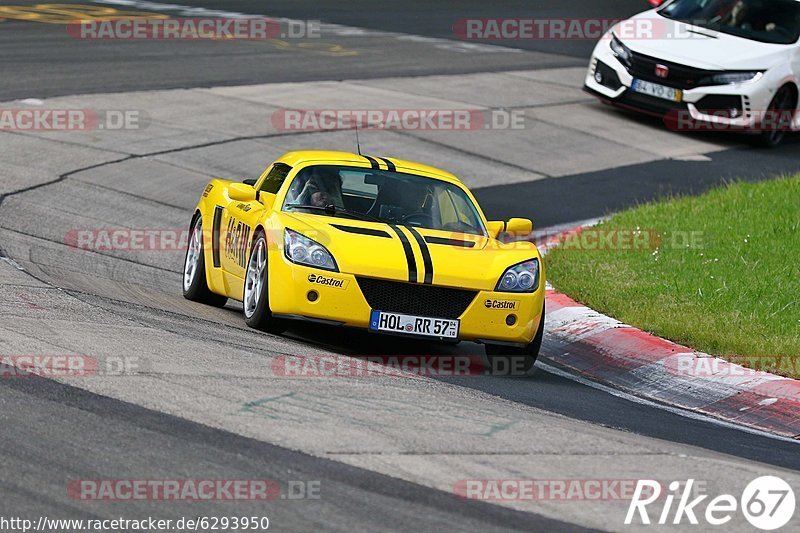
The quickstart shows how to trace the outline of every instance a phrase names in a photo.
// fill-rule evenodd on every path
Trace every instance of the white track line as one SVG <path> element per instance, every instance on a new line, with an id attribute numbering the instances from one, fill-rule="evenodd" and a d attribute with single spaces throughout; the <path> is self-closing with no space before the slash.
<path id="1" fill-rule="evenodd" d="M 781 441 L 800 444 L 798 440 L 774 434 L 764 431 L 740 425 L 700 413 L 652 401 L 602 384 L 563 370 L 545 363 L 539 359 L 536 364 L 545 371 L 607 393 L 619 398 L 635 403 L 663 410 L 687 418 L 710 423 L 715 425 Z"/>

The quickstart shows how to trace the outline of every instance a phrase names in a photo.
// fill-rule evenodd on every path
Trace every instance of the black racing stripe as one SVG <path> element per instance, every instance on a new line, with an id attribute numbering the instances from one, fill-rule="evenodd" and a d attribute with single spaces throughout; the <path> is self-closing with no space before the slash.
<path id="1" fill-rule="evenodd" d="M 461 247 L 470 248 L 474 247 L 476 243 L 473 241 L 467 241 L 463 240 L 446 238 L 431 236 L 426 236 L 425 239 L 426 242 L 432 244 L 437 244 L 453 246 Z"/>
<path id="2" fill-rule="evenodd" d="M 426 284 L 432 284 L 433 278 L 433 264 L 429 249 L 425 241 L 419 233 L 413 227 L 407 226 L 407 229 L 412 233 L 420 248 L 422 254 L 425 271 L 424 282 Z"/>
<path id="3" fill-rule="evenodd" d="M 382 157 L 378 159 L 380 159 L 387 165 L 387 169 L 392 172 L 396 171 L 396 166 L 387 158 Z"/>
<path id="4" fill-rule="evenodd" d="M 368 156 L 362 156 L 370 162 L 372 170 L 373 169 L 380 169 L 379 162 L 375 158 Z"/>
<path id="5" fill-rule="evenodd" d="M 406 236 L 399 227 L 393 224 L 390 224 L 391 229 L 397 234 L 400 239 L 406 256 L 409 273 L 409 281 L 413 283 L 417 283 L 418 279 L 416 261 L 410 242 Z"/>
<path id="6" fill-rule="evenodd" d="M 215 206 L 213 218 L 212 235 L 212 251 L 213 265 L 216 269 L 220 267 L 220 228 L 223 209 L 221 206 Z"/>
<path id="7" fill-rule="evenodd" d="M 335 228 L 346 232 L 365 235 L 388 238 L 391 238 L 390 234 L 382 230 L 349 226 L 340 225 L 334 224 L 330 224 Z"/>

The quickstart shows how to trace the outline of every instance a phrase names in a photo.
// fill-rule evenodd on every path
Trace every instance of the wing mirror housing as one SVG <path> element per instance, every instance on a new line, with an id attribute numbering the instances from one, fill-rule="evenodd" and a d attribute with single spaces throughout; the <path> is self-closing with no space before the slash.
<path id="1" fill-rule="evenodd" d="M 505 232 L 517 236 L 528 236 L 533 230 L 533 224 L 530 219 L 522 218 L 511 218 L 506 224 Z"/>
<path id="2" fill-rule="evenodd" d="M 530 219 L 522 218 L 512 218 L 507 221 L 489 221 L 487 224 L 487 228 L 491 238 L 497 238 L 502 234 L 506 234 L 513 237 L 529 235 L 533 230 L 533 224 Z"/>
<path id="3" fill-rule="evenodd" d="M 228 187 L 228 195 L 232 200 L 244 202 L 254 201 L 257 195 L 254 186 L 243 183 L 231 183 Z"/>

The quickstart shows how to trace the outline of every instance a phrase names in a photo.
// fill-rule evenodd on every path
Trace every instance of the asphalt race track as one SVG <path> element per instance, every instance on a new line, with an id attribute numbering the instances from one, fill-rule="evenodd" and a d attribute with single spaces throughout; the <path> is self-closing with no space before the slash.
<path id="1" fill-rule="evenodd" d="M 209 177 L 252 178 L 284 151 L 307 148 L 355 150 L 352 131 L 285 131 L 273 119 L 282 109 L 468 109 L 524 116 L 524 128 L 465 131 L 363 131 L 360 140 L 365 153 L 406 158 L 445 168 L 465 178 L 490 217 L 528 216 L 538 228 L 590 219 L 661 195 L 698 192 L 730 179 L 756 180 L 800 170 L 800 145 L 795 137 L 774 151 L 756 149 L 740 136 L 670 133 L 660 122 L 605 107 L 580 91 L 591 42 L 464 43 L 452 35 L 453 22 L 463 17 L 624 17 L 648 7 L 645 2 L 468 1 L 345 2 L 181 0 L 160 11 L 140 1 L 83 2 L 83 4 L 183 16 L 188 6 L 323 22 L 322 38 L 312 42 L 142 42 L 80 41 L 69 36 L 63 23 L 8 18 L 0 21 L 0 96 L 3 108 L 134 110 L 142 119 L 138 127 L 120 130 L 0 132 L 0 354 L 83 354 L 104 362 L 125 358 L 136 362 L 135 372 L 74 378 L 0 379 L 1 516 L 66 518 L 268 516 L 271 528 L 287 531 L 646 530 L 647 526 L 623 526 L 627 501 L 479 501 L 455 497 L 454 486 L 466 479 L 701 480 L 710 494 L 739 493 L 751 478 L 772 473 L 798 484 L 799 444 L 685 416 L 611 394 L 549 370 L 545 363 L 558 355 L 545 339 L 543 365 L 529 379 L 479 376 L 407 379 L 392 377 L 290 379 L 275 373 L 276 361 L 302 355 L 480 354 L 482 347 L 469 343 L 447 348 L 305 324 L 280 337 L 247 329 L 237 303 L 220 310 L 190 302 L 181 297 L 182 250 L 77 250 L 67 246 L 74 231 L 118 228 L 184 231 Z M 275 479 L 283 493 L 293 481 L 320 485 L 320 498 L 280 498 L 267 502 L 81 501 L 68 495 L 69 482 L 82 479 Z M 19 11 L 41 2 L 1 1 Z M 750 530 L 739 516 L 727 529 Z"/>

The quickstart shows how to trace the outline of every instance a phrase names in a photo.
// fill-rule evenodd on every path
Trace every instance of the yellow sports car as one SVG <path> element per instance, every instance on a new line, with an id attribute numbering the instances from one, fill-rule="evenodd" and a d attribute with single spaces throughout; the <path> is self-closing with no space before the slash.
<path id="1" fill-rule="evenodd" d="M 544 264 L 535 245 L 527 240 L 509 241 L 508 235 L 528 235 L 533 227 L 529 219 L 488 222 L 470 191 L 454 175 L 426 165 L 397 159 L 327 151 L 295 151 L 278 158 L 258 179 L 239 183 L 215 179 L 207 184 L 193 216 L 183 275 L 183 294 L 188 299 L 222 307 L 229 298 L 242 301 L 247 325 L 274 333 L 282 332 L 289 318 L 359 328 L 379 333 L 418 337 L 448 342 L 467 340 L 483 343 L 490 359 L 522 359 L 526 371 L 535 363 L 543 335 L 545 284 Z"/>

